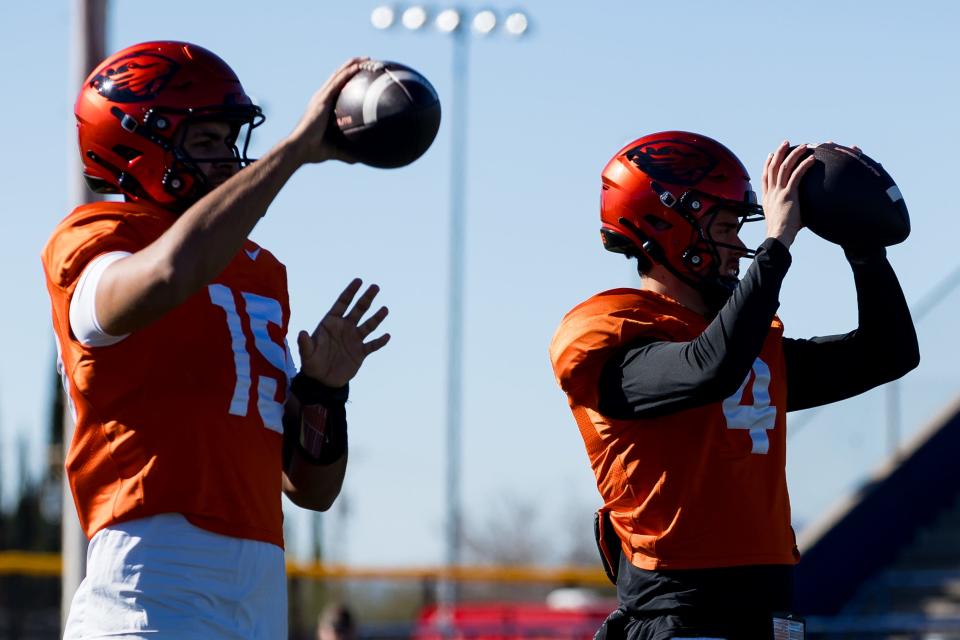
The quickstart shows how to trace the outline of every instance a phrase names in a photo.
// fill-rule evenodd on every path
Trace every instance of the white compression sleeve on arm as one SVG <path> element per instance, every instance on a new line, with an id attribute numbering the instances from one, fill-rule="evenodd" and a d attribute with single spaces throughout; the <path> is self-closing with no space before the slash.
<path id="1" fill-rule="evenodd" d="M 71 330 L 76 339 L 85 346 L 92 347 L 108 346 L 119 342 L 129 335 L 115 336 L 106 333 L 102 328 L 96 316 L 96 292 L 100 279 L 106 268 L 115 262 L 132 254 L 128 252 L 115 251 L 102 254 L 93 259 L 84 270 L 80 277 L 71 299 L 69 313 Z"/>

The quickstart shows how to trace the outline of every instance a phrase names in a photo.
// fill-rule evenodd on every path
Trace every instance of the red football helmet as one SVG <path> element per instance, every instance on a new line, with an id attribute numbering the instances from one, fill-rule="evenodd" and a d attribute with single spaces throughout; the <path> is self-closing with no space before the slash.
<path id="1" fill-rule="evenodd" d="M 84 176 L 92 189 L 98 192 L 121 192 L 133 200 L 147 200 L 169 209 L 183 210 L 211 188 L 198 164 L 180 145 L 190 124 L 200 121 L 227 122 L 231 128 L 232 157 L 204 158 L 205 163 L 235 163 L 244 167 L 252 161 L 247 155 L 250 132 L 264 120 L 260 107 L 253 105 L 232 69 L 220 58 L 208 50 L 189 43 L 166 41 L 141 43 L 119 51 L 102 62 L 85 81 L 75 105 Z"/>
<path id="2" fill-rule="evenodd" d="M 638 258 L 640 270 L 645 271 L 654 263 L 661 264 L 683 281 L 705 293 L 730 293 L 737 281 L 719 273 L 718 245 L 741 249 L 713 241 L 709 233 L 711 214 L 719 208 L 737 213 L 743 222 L 762 219 L 763 215 L 743 164 L 728 148 L 709 137 L 689 132 L 671 131 L 648 135 L 628 144 L 613 157 L 602 171 L 601 213 L 601 237 L 606 249 Z M 756 252 L 747 250 L 745 255 L 752 258 Z"/>

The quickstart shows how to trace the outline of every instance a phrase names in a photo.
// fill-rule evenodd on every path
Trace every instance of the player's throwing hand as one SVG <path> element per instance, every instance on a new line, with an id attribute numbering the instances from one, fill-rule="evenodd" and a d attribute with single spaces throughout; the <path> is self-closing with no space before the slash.
<path id="1" fill-rule="evenodd" d="M 377 329 L 388 313 L 388 308 L 382 307 L 366 320 L 361 322 L 379 291 L 378 285 L 370 285 L 347 313 L 347 311 L 363 283 L 358 277 L 347 286 L 313 332 L 301 331 L 297 339 L 301 360 L 301 372 L 327 386 L 340 388 L 355 376 L 366 357 L 386 345 L 390 338 L 388 333 L 366 342 L 363 341 Z"/>
<path id="2" fill-rule="evenodd" d="M 303 162 L 311 163 L 322 162 L 329 159 L 335 159 L 350 163 L 357 161 L 336 144 L 337 126 L 333 117 L 334 108 L 341 89 L 360 69 L 360 64 L 369 59 L 365 57 L 356 57 L 348 60 L 335 71 L 326 82 L 312 97 L 303 116 L 291 136 L 291 140 L 297 145 Z"/>

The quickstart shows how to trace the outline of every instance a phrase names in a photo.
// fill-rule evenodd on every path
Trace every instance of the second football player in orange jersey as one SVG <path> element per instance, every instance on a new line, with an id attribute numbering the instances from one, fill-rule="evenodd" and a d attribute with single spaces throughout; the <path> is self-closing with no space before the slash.
<path id="1" fill-rule="evenodd" d="M 301 367 L 297 373 L 286 340 L 290 314 L 285 267 L 270 253 L 246 238 L 279 191 L 300 166 L 332 159 L 353 160 L 330 142 L 331 110 L 339 90 L 359 68 L 360 58 L 346 62 L 314 96 L 296 130 L 252 165 L 245 154 L 250 131 L 264 120 L 225 61 L 205 49 L 183 42 L 151 42 L 130 47 L 104 60 L 84 83 L 75 107 L 85 177 L 95 190 L 122 193 L 125 201 L 80 206 L 57 227 L 42 253 L 64 381 L 77 423 L 65 465 L 81 523 L 90 540 L 86 577 L 74 597 L 64 637 L 227 637 L 272 639 L 286 637 L 286 593 L 280 492 L 307 509 L 327 510 L 339 493 L 347 463 L 346 387 L 368 355 L 386 345 L 389 334 L 370 339 L 388 312 L 382 307 L 364 320 L 379 290 L 373 285 L 358 297 L 360 280 L 350 283 L 317 326 L 297 336 Z"/>
<path id="2" fill-rule="evenodd" d="M 725 146 L 703 135 L 674 131 L 641 137 L 618 152 L 603 171 L 601 233 L 606 248 L 637 259 L 643 288 L 611 290 L 592 297 L 565 315 L 549 349 L 557 380 L 566 393 L 589 457 L 604 504 L 597 517 L 597 532 L 607 571 L 617 586 L 620 605 L 601 630 L 601 637 L 658 640 L 676 637 L 707 637 L 731 640 L 772 638 L 775 614 L 790 611 L 792 566 L 799 558 L 792 529 L 785 473 L 786 412 L 841 400 L 898 377 L 915 367 L 919 357 L 915 331 L 899 285 L 882 246 L 845 247 L 857 286 L 860 326 L 850 334 L 807 340 L 787 339 L 776 313 L 781 283 L 791 262 L 789 247 L 802 227 L 796 187 L 813 159 L 802 160 L 805 144 L 791 152 L 784 142 L 764 162 L 762 211 L 743 165 Z M 738 238 L 742 222 L 766 218 L 767 238 L 754 252 Z M 745 256 L 755 260 L 740 280 L 739 261 Z"/>

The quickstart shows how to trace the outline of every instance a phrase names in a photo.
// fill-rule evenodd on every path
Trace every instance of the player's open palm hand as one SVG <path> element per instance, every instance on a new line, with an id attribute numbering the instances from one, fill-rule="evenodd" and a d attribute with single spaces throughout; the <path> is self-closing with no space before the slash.
<path id="1" fill-rule="evenodd" d="M 355 376 L 366 357 L 386 345 L 390 338 L 389 333 L 365 342 L 366 338 L 377 329 L 388 313 L 388 308 L 382 307 L 363 322 L 361 321 L 380 289 L 377 285 L 370 285 L 348 312 L 349 308 L 362 284 L 361 279 L 354 279 L 344 290 L 313 332 L 300 331 L 297 339 L 301 360 L 301 372 L 329 387 L 341 387 Z"/>

